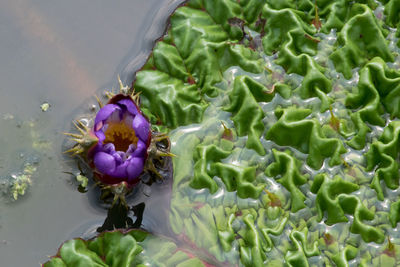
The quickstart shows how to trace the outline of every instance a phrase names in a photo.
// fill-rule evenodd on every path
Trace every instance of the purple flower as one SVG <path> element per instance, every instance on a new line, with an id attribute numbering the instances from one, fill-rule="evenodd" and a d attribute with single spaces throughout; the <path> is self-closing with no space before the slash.
<path id="1" fill-rule="evenodd" d="M 139 176 L 143 171 L 147 155 L 147 149 L 151 140 L 150 124 L 149 123 L 131 97 L 122 94 L 118 94 L 111 99 L 105 106 L 100 109 L 96 116 L 92 132 L 97 137 L 98 141 L 97 145 L 89 152 L 88 156 L 91 163 L 96 169 L 95 174 L 101 182 L 112 185 L 125 182 L 130 186 L 135 185 L 139 180 Z"/>

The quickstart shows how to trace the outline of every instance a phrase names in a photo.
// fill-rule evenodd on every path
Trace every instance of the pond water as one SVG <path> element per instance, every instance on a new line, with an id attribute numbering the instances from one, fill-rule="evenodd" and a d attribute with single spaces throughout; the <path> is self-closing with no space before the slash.
<path id="1" fill-rule="evenodd" d="M 63 154 L 65 138 L 61 132 L 71 131 L 71 121 L 82 113 L 89 113 L 95 102 L 93 95 L 117 85 L 117 74 L 121 75 L 121 79 L 128 83 L 133 79 L 132 74 L 144 63 L 154 42 L 164 31 L 168 15 L 182 1 L 158 0 L 80 1 L 76 0 L 55 2 L 50 1 L 9 0 L 0 2 L 0 32 L 2 42 L 0 48 L 0 144 L 2 148 L 0 155 L 0 183 L 4 187 L 0 204 L 0 257 L 2 266 L 30 266 L 47 261 L 47 256 L 54 255 L 62 241 L 81 236 L 90 237 L 103 222 L 107 212 L 96 200 L 98 196 L 90 193 L 84 194 L 78 192 L 69 172 L 76 172 L 75 163 Z M 4 189 L 5 184 L 23 175 L 29 179 L 28 187 L 24 195 L 14 195 Z M 153 224 L 149 210 L 155 214 L 163 208 L 155 203 L 158 209 L 146 209 L 143 223 L 151 229 Z M 161 192 L 169 193 L 168 184 L 156 185 L 161 191 L 148 206 L 167 196 Z M 50 106 L 47 111 L 41 110 L 47 102 Z M 132 202 L 141 202 L 140 198 Z"/>

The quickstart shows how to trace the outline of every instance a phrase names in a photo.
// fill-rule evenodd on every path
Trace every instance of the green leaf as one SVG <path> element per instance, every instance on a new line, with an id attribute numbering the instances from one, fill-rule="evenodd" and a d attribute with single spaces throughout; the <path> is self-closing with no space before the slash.
<path id="1" fill-rule="evenodd" d="M 206 266 L 206 263 L 193 255 L 184 252 L 173 242 L 168 239 L 154 236 L 139 230 L 132 230 L 128 232 L 115 231 L 103 233 L 91 240 L 74 239 L 66 242 L 62 245 L 57 255 L 43 265 L 45 267 L 78 267 L 82 266 L 111 267 L 120 267 L 143 266 L 160 266 L 164 267 L 173 266 L 195 266 L 201 267 Z"/>
<path id="2" fill-rule="evenodd" d="M 79 239 L 74 239 L 76 240 L 71 240 L 64 243 L 60 249 L 58 256 L 62 259 L 65 266 L 74 266 L 81 267 L 86 266 L 101 267 L 108 266 L 101 258 L 101 256 L 92 251 L 88 249 L 84 241 Z M 61 263 L 61 262 L 57 260 L 57 263 Z M 62 264 L 58 266 L 63 266 Z"/>
<path id="3" fill-rule="evenodd" d="M 400 121 L 393 121 L 387 126 L 378 141 L 373 142 L 370 149 L 366 154 L 367 162 L 367 170 L 373 170 L 374 166 L 379 166 L 375 172 L 374 177 L 371 183 L 371 187 L 375 189 L 377 193 L 378 199 L 383 200 L 384 196 L 380 181 L 383 180 L 388 188 L 395 189 L 399 187 L 399 169 L 397 159 L 399 154 L 400 144 Z"/>
<path id="4" fill-rule="evenodd" d="M 323 162 L 324 158 L 331 157 L 329 163 L 331 166 L 341 164 L 342 162 L 340 157 L 346 150 L 339 139 L 325 137 L 317 120 L 313 119 L 306 119 L 307 116 L 311 114 L 311 110 L 307 109 L 299 109 L 292 107 L 285 109 L 277 109 L 276 113 L 279 120 L 267 131 L 266 138 L 273 141 L 279 145 L 284 146 L 291 146 L 299 150 L 304 153 L 308 153 L 307 164 L 315 169 L 319 169 Z"/>
<path id="5" fill-rule="evenodd" d="M 246 145 L 247 148 L 256 150 L 261 155 L 265 155 L 265 150 L 260 141 L 260 138 L 265 128 L 262 120 L 264 116 L 264 113 L 262 109 L 258 104 L 258 102 L 269 102 L 273 97 L 275 93 L 268 91 L 266 87 L 250 78 L 247 76 L 239 76 L 235 78 L 233 90 L 229 93 L 230 105 L 224 109 L 233 113 L 232 119 L 238 132 L 239 136 L 248 135 L 248 139 Z"/>
<path id="6" fill-rule="evenodd" d="M 190 183 L 191 187 L 198 189 L 204 188 L 208 188 L 212 194 L 216 192 L 218 188 L 218 184 L 214 181 L 213 176 L 210 172 L 209 167 L 210 164 L 219 161 L 224 158 L 230 155 L 231 150 L 226 150 L 215 145 L 208 145 L 204 146 L 200 145 L 196 147 L 196 157 L 195 155 L 196 162 L 194 166 L 194 174 L 193 178 Z"/>
<path id="7" fill-rule="evenodd" d="M 348 262 L 356 257 L 358 252 L 356 247 L 349 245 L 347 245 L 343 250 L 333 256 L 332 259 L 338 267 L 346 267 L 348 266 Z"/>
<path id="8" fill-rule="evenodd" d="M 287 152 L 280 152 L 273 148 L 274 157 L 276 161 L 268 166 L 265 172 L 268 176 L 280 176 L 277 180 L 280 183 L 291 193 L 291 208 L 292 212 L 295 212 L 305 207 L 306 207 L 304 203 L 305 198 L 304 194 L 300 191 L 298 187 L 306 183 L 308 175 L 302 175 L 299 169 L 300 163 L 297 159 L 293 157 Z"/>
<path id="9" fill-rule="evenodd" d="M 224 183 L 226 187 L 228 192 L 237 191 L 238 196 L 241 198 L 253 198 L 255 199 L 259 197 L 262 191 L 265 187 L 265 184 L 263 183 L 254 184 L 256 177 L 256 167 L 244 167 L 238 166 L 231 164 L 226 164 L 218 162 L 211 165 L 211 169 L 214 169 L 213 174 L 221 178 Z"/>
<path id="10" fill-rule="evenodd" d="M 351 115 L 351 118 L 358 130 L 356 134 L 348 143 L 351 146 L 357 149 L 362 149 L 365 145 L 366 134 L 371 130 L 366 124 L 367 122 L 373 125 L 384 126 L 385 121 L 382 117 L 384 109 L 393 117 L 400 117 L 400 72 L 389 69 L 384 61 L 380 58 L 373 58 L 365 67 L 360 70 L 360 76 L 358 85 L 355 92 L 348 95 L 346 99 L 346 106 L 358 110 Z"/>
<path id="11" fill-rule="evenodd" d="M 392 27 L 396 27 L 396 23 L 397 25 L 400 21 L 400 15 L 399 17 L 400 9 L 400 1 L 398 0 L 390 0 L 385 4 L 385 8 L 384 12 L 387 17 L 386 18 L 386 23 Z"/>
<path id="12" fill-rule="evenodd" d="M 312 34 L 316 31 L 311 26 L 305 22 L 306 18 L 303 12 L 292 9 L 287 8 L 279 10 L 272 9 L 269 5 L 265 5 L 262 11 L 262 18 L 266 19 L 265 29 L 264 27 L 265 35 L 263 38 L 263 45 L 265 53 L 269 55 L 278 49 L 282 45 L 288 41 L 289 37 L 288 33 L 294 29 L 298 29 L 305 33 Z"/>
<path id="13" fill-rule="evenodd" d="M 397 201 L 392 203 L 391 203 L 390 207 L 389 218 L 393 228 L 395 228 L 397 224 L 400 220 L 400 200 Z"/>
<path id="14" fill-rule="evenodd" d="M 307 259 L 307 257 L 316 256 L 320 253 L 318 247 L 317 241 L 309 245 L 308 238 L 308 229 L 309 228 L 305 227 L 301 230 L 293 230 L 289 235 L 294 247 L 294 250 L 290 250 L 285 254 L 285 259 L 289 266 L 309 266 Z"/>
<path id="15" fill-rule="evenodd" d="M 318 174 L 315 178 L 311 190 L 313 193 L 317 193 L 316 204 L 318 212 L 318 216 L 319 220 L 322 220 L 325 211 L 327 214 L 327 219 L 326 224 L 331 225 L 340 222 L 347 222 L 348 220 L 345 214 L 350 214 L 354 215 L 354 219 L 350 229 L 351 233 L 360 234 L 365 242 L 371 242 L 382 243 L 384 240 L 384 234 L 382 230 L 376 227 L 367 224 L 362 221 L 366 220 L 370 220 L 374 219 L 374 213 L 365 206 L 358 197 L 349 194 L 360 188 L 355 184 L 342 180 L 342 178 L 338 176 L 331 180 L 329 180 L 325 174 Z"/>
<path id="16" fill-rule="evenodd" d="M 154 66 L 157 70 L 168 74 L 172 77 L 179 79 L 185 82 L 188 82 L 189 74 L 184 62 L 178 51 L 176 47 L 172 45 L 165 42 L 158 42 L 153 50 Z"/>
<path id="17" fill-rule="evenodd" d="M 247 267 L 254 266 L 263 266 L 263 262 L 267 259 L 265 255 L 262 248 L 260 235 L 255 225 L 253 215 L 247 214 L 244 218 L 244 222 L 247 228 L 246 234 L 242 240 L 240 240 L 240 256 L 242 264 Z"/>
<path id="18" fill-rule="evenodd" d="M 137 73 L 136 78 L 135 87 L 137 91 L 141 92 L 141 99 L 143 106 L 149 109 L 156 117 L 160 118 L 163 123 L 169 127 L 174 128 L 178 126 L 201 121 L 204 111 L 207 106 L 197 89 L 196 85 L 192 85 L 185 83 L 178 79 L 170 77 L 168 74 L 156 70 L 154 71 L 142 71 Z"/>
<path id="19" fill-rule="evenodd" d="M 338 72 L 342 72 L 346 79 L 350 79 L 352 75 L 351 69 L 355 67 L 361 67 L 370 59 L 377 56 L 386 61 L 393 61 L 394 58 L 390 51 L 382 28 L 378 23 L 373 13 L 366 5 L 358 4 L 354 4 L 351 9 L 352 16 L 340 32 L 337 43 L 338 49 L 331 54 L 330 59 L 333 61 Z"/>

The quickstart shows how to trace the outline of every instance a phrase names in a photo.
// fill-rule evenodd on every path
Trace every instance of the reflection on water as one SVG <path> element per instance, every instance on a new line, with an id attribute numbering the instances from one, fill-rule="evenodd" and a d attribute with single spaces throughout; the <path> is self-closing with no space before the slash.
<path id="1" fill-rule="evenodd" d="M 101 227 L 97 228 L 97 232 L 111 231 L 115 229 L 121 228 L 130 229 L 136 229 L 141 227 L 143 219 L 143 215 L 146 203 L 142 202 L 132 207 L 129 207 L 119 202 L 114 205 L 108 210 L 106 219 Z M 131 215 L 135 216 L 133 219 Z"/>
<path id="2" fill-rule="evenodd" d="M 64 138 L 61 133 L 69 130 L 70 123 L 78 114 L 92 112 L 91 107 L 95 102 L 92 94 L 111 87 L 110 81 L 115 81 L 118 73 L 122 79 L 129 82 L 133 73 L 145 60 L 155 39 L 162 34 L 168 14 L 180 1 L 161 0 L 80 1 L 76 0 L 46 3 L 46 1 L 9 0 L 0 2 L 0 34 L 2 38 L 0 49 L 0 143 L 2 150 L 0 154 L 0 181 L 4 182 L 15 174 L 21 173 L 26 163 L 34 162 L 37 170 L 30 176 L 31 184 L 24 195 L 14 202 L 7 191 L 0 203 L 0 257 L 2 266 L 31 266 L 45 261 L 47 255 L 53 255 L 62 241 L 79 236 L 93 237 L 97 228 L 103 225 L 107 211 L 98 202 L 98 192 L 90 187 L 87 194 L 78 193 L 70 175 L 63 172 L 76 172 L 73 161 L 61 155 Z M 151 229 L 158 227 L 154 218 L 163 217 L 165 211 L 157 202 L 168 197 L 170 184 L 166 183 L 150 189 L 157 190 L 157 196 L 147 200 L 142 223 Z M 138 197 L 132 196 L 130 202 L 133 206 L 143 201 L 150 192 L 148 187 L 137 188 L 145 192 Z M 50 104 L 50 108 L 44 113 L 40 107 L 45 102 Z"/>

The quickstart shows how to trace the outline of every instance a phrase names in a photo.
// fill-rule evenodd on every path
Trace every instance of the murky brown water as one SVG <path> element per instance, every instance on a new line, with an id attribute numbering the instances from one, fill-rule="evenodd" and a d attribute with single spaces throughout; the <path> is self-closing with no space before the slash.
<path id="1" fill-rule="evenodd" d="M 0 266 L 34 266 L 45 261 L 49 255 L 55 254 L 58 247 L 65 240 L 83 235 L 88 237 L 105 220 L 106 210 L 98 205 L 93 194 L 80 194 L 71 183 L 71 176 L 63 172 L 72 171 L 73 165 L 67 157 L 62 156 L 64 137 L 61 133 L 70 130 L 70 123 L 78 114 L 90 112 L 90 106 L 95 103 L 93 95 L 116 85 L 117 74 L 121 75 L 122 80 L 130 82 L 132 73 L 144 62 L 152 46 L 153 41 L 163 33 L 168 15 L 176 5 L 183 1 L 163 0 L 131 0 L 109 1 L 105 0 L 91 1 L 84 0 L 52 1 L 5 0 L 0 2 L 0 145 L 2 149 L 0 155 L 0 181 L 19 171 L 26 162 L 38 162 L 37 171 L 31 176 L 32 184 L 26 194 L 15 201 L 6 201 L 9 197 L 0 198 Z M 50 103 L 50 109 L 46 112 L 42 112 L 40 105 L 44 102 Z M 144 222 L 151 228 L 151 213 L 146 222 L 146 210 Z"/>

